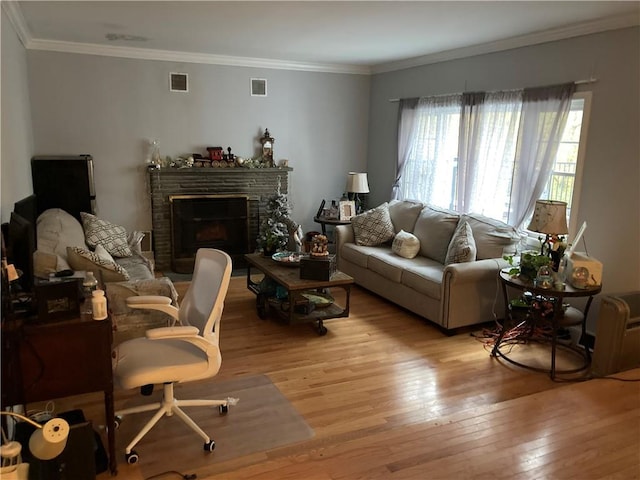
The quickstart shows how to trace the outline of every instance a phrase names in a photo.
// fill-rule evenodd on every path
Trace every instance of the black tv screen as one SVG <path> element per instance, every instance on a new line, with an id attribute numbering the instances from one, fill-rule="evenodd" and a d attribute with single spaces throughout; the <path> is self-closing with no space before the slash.
<path id="1" fill-rule="evenodd" d="M 23 273 L 17 281 L 24 291 L 32 291 L 34 270 L 33 259 L 33 254 L 35 250 L 35 229 L 33 224 L 23 217 L 14 211 L 11 215 L 8 227 L 7 252 L 8 262 Z"/>

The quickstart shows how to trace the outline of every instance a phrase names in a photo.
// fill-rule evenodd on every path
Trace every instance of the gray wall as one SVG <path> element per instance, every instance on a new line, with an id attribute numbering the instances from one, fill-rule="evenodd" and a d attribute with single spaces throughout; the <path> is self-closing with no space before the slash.
<path id="1" fill-rule="evenodd" d="M 260 146 L 258 140 L 267 127 L 274 138 L 274 159 L 288 159 L 292 168 L 290 196 L 294 219 L 303 224 L 304 231 L 319 228 L 312 219 L 322 198 L 339 198 L 344 188 L 348 171 L 365 169 L 367 141 L 369 89 L 370 77 L 364 76 L 178 63 L 39 51 L 28 51 L 28 58 L 35 154 L 71 154 L 88 153 L 94 156 L 98 213 L 102 217 L 131 229 L 151 229 L 150 204 L 144 164 L 148 154 L 148 139 L 158 139 L 162 155 L 178 156 L 194 152 L 206 154 L 206 146 L 231 147 L 236 154 L 245 157 L 255 157 Z M 189 73 L 189 93 L 171 93 L 168 87 L 169 72 Z M 250 97 L 250 81 L 251 77 L 268 79 L 268 97 Z"/>
<path id="2" fill-rule="evenodd" d="M 15 32 L 3 9 L 1 9 L 1 69 L 2 73 L 1 86 L 1 107 L 2 115 L 0 180 L 1 184 L 1 203 L 0 209 L 2 222 L 8 222 L 14 202 L 32 193 L 31 175 L 30 166 L 28 162 L 32 155 L 33 144 L 28 86 L 27 63 L 26 51 Z"/>
<path id="3" fill-rule="evenodd" d="M 622 292 L 640 289 L 640 144 L 638 137 L 640 130 L 640 28 L 636 27 L 484 55 L 376 75 L 372 79 L 371 90 L 368 170 L 370 181 L 372 205 L 389 200 L 395 169 L 397 103 L 391 103 L 389 99 L 478 90 L 495 90 L 544 85 L 586 79 L 593 75 L 599 81 L 579 88 L 593 92 L 593 97 L 581 195 L 579 202 L 578 226 L 586 219 L 588 226 L 585 235 L 589 253 L 604 263 L 603 293 Z"/>

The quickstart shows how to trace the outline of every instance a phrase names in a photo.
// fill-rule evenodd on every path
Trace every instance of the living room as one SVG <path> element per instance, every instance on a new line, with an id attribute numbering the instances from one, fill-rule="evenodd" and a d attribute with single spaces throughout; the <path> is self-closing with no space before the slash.
<path id="1" fill-rule="evenodd" d="M 368 172 L 371 207 L 389 200 L 395 172 L 397 105 L 392 99 L 466 91 L 507 89 L 593 79 L 597 81 L 579 86 L 579 91 L 592 92 L 588 139 L 576 223 L 589 222 L 585 236 L 589 252 L 603 263 L 603 294 L 640 290 L 640 228 L 638 184 L 640 177 L 640 146 L 637 139 L 640 128 L 640 32 L 637 9 L 633 21 L 592 31 L 576 29 L 569 35 L 526 44 L 510 43 L 508 49 L 469 48 L 453 56 L 417 63 L 386 64 L 369 70 L 356 66 L 328 71 L 307 69 L 204 63 L 130 55 L 89 54 L 49 42 L 22 42 L 23 32 L 12 23 L 3 1 L 2 18 L 2 221 L 7 222 L 14 202 L 32 193 L 30 159 L 35 155 L 89 153 L 95 158 L 98 211 L 102 216 L 131 230 L 152 230 L 146 163 L 149 140 L 158 139 L 162 154 L 174 157 L 204 150 L 209 145 L 231 146 L 237 155 L 252 157 L 265 127 L 275 136 L 274 153 L 277 159 L 287 159 L 292 170 L 290 196 L 294 216 L 306 232 L 319 228 L 312 220 L 321 199 L 341 198 L 348 171 Z M 169 92 L 169 72 L 184 72 L 189 74 L 189 93 Z M 268 79 L 268 95 L 262 99 L 250 96 L 250 78 Z"/>

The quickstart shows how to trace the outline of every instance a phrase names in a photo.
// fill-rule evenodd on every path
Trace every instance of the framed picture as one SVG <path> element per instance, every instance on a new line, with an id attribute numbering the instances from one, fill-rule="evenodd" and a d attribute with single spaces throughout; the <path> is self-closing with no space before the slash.
<path id="1" fill-rule="evenodd" d="M 37 282 L 34 287 L 38 310 L 38 321 L 42 322 L 63 320 L 67 319 L 78 318 L 80 314 L 79 301 L 81 286 L 80 279 L 75 278 L 67 280 L 61 280 L 50 282 L 47 281 Z"/>
<path id="2" fill-rule="evenodd" d="M 350 220 L 356 214 L 355 205 L 355 201 L 340 201 L 339 206 L 339 220 Z"/>

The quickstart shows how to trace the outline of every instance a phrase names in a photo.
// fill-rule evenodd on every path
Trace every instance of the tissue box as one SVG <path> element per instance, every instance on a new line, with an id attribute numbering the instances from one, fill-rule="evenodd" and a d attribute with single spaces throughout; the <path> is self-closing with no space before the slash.
<path id="1" fill-rule="evenodd" d="M 567 260 L 566 270 L 565 271 L 565 277 L 570 282 L 574 270 L 579 267 L 585 267 L 589 272 L 589 279 L 588 286 L 598 286 L 602 284 L 602 272 L 603 266 L 601 262 L 583 252 L 574 252 Z"/>
<path id="2" fill-rule="evenodd" d="M 329 281 L 336 270 L 336 263 L 335 254 L 331 254 L 324 257 L 320 257 L 316 258 L 312 257 L 306 258 L 302 258 L 300 264 L 300 278 L 303 279 L 312 280 Z"/>

